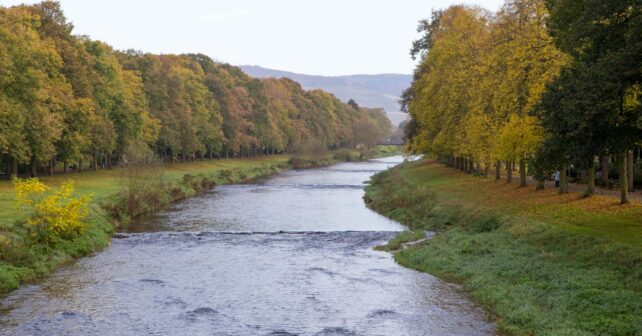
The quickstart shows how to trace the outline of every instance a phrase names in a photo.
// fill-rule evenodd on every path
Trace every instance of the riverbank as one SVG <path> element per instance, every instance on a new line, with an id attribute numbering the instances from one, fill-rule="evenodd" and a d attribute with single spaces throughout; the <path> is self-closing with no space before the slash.
<path id="1" fill-rule="evenodd" d="M 403 164 L 375 176 L 366 191 L 365 199 L 369 207 L 416 230 L 435 230 L 440 233 L 425 243 L 398 251 L 394 254 L 396 261 L 405 266 L 463 284 L 472 297 L 485 307 L 502 332 L 515 335 L 642 335 L 642 203 L 636 202 L 622 206 L 614 198 L 603 196 L 584 198 L 574 193 L 558 195 L 555 190 L 534 191 L 534 187 L 519 188 L 517 184 L 464 174 L 427 160 Z M 398 238 L 394 245 L 404 242 Z"/>
<path id="2" fill-rule="evenodd" d="M 120 201 L 119 193 L 123 187 L 122 168 L 52 176 L 40 179 L 47 185 L 55 187 L 69 180 L 73 180 L 76 196 L 91 196 L 91 213 L 88 219 L 88 229 L 73 240 L 63 240 L 52 246 L 28 243 L 27 234 L 20 224 L 26 219 L 24 213 L 18 211 L 14 205 L 15 195 L 10 181 L 0 181 L 0 293 L 6 293 L 16 288 L 22 283 L 44 276 L 61 265 L 105 247 L 109 244 L 110 238 L 116 227 L 122 224 L 123 218 L 114 219 L 109 210 Z M 205 178 L 217 184 L 234 183 L 288 169 L 290 156 L 271 156 L 243 159 L 201 161 L 170 165 L 163 168 L 162 180 L 167 190 L 181 190 L 181 194 L 166 198 L 166 203 L 147 208 L 146 211 L 153 211 L 174 201 L 195 195 L 200 191 L 197 187 Z M 188 175 L 193 178 L 184 179 Z"/>
<path id="3" fill-rule="evenodd" d="M 26 220 L 25 214 L 15 210 L 15 195 L 10 181 L 0 181 L 0 294 L 9 292 L 21 284 L 41 277 L 64 264 L 103 248 L 108 245 L 112 234 L 119 225 L 123 225 L 133 217 L 161 209 L 173 202 L 194 196 L 216 185 L 247 182 L 253 179 L 268 176 L 295 167 L 294 161 L 305 162 L 306 167 L 320 166 L 360 157 L 355 151 L 342 151 L 323 155 L 295 157 L 285 155 L 265 156 L 239 159 L 199 161 L 169 165 L 162 168 L 162 189 L 149 191 L 150 197 L 134 206 L 123 202 L 124 198 L 121 194 L 127 181 L 123 169 L 117 169 L 65 174 L 41 178 L 45 184 L 55 187 L 69 180 L 73 180 L 76 196 L 91 196 L 91 213 L 87 220 L 89 224 L 87 230 L 73 240 L 63 240 L 52 246 L 28 243 L 27 233 L 21 223 Z M 367 155 L 382 156 L 393 155 L 393 148 L 378 148 Z"/>

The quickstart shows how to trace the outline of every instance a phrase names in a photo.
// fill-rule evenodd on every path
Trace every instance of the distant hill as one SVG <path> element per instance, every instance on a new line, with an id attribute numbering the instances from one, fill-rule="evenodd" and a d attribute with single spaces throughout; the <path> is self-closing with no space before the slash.
<path id="1" fill-rule="evenodd" d="M 286 77 L 298 82 L 306 89 L 321 89 L 333 94 L 338 98 L 346 102 L 352 98 L 360 105 L 366 107 L 381 107 L 386 111 L 393 124 L 397 125 L 401 122 L 406 119 L 406 114 L 401 112 L 398 101 L 402 91 L 411 85 L 412 75 L 397 74 L 358 75 L 336 76 L 320 76 L 300 74 L 291 72 L 269 69 L 256 66 L 239 66 L 244 72 L 253 77 L 263 78 L 270 77 Z"/>

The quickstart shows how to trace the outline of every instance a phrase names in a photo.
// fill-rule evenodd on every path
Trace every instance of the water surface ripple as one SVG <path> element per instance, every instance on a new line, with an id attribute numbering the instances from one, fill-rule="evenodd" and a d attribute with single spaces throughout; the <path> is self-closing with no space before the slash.
<path id="1" fill-rule="evenodd" d="M 484 335 L 493 333 L 493 326 L 485 320 L 482 311 L 468 300 L 458 286 L 444 282 L 432 276 L 397 266 L 388 253 L 373 251 L 372 247 L 393 237 L 402 226 L 365 208 L 362 201 L 363 183 L 372 174 L 399 162 L 401 158 L 396 157 L 360 163 L 345 163 L 319 169 L 287 172 L 254 185 L 223 186 L 202 196 L 181 202 L 164 212 L 138 223 L 127 233 L 120 234 L 107 250 L 63 268 L 38 284 L 23 287 L 3 299 L 0 312 L 0 335 Z"/>

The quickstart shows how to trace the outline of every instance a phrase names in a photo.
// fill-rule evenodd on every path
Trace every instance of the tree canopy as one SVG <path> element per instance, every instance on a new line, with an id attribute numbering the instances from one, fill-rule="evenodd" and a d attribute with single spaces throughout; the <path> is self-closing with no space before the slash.
<path id="1" fill-rule="evenodd" d="M 404 130 L 409 151 L 435 155 L 451 165 L 470 170 L 474 162 L 489 165 L 495 161 L 498 177 L 501 161 L 512 167 L 512 162 L 520 162 L 521 185 L 526 185 L 527 164 L 533 168 L 533 174 L 540 178 L 555 170 L 565 170 L 568 165 L 593 172 L 595 159 L 606 154 L 617 154 L 620 166 L 619 181 L 625 180 L 625 153 L 639 146 L 642 136 L 641 83 L 642 65 L 642 6 L 639 0 L 614 1 L 602 0 L 508 0 L 495 14 L 477 7 L 459 5 L 433 12 L 431 19 L 420 21 L 418 30 L 423 36 L 412 45 L 411 56 L 420 58 L 411 87 L 403 93 L 402 105 L 412 115 Z"/>
<path id="2" fill-rule="evenodd" d="M 250 77 L 234 66 L 216 62 L 202 54 L 158 55 L 129 50 L 117 51 L 107 44 L 84 36 L 72 36 L 73 26 L 66 19 L 58 2 L 46 1 L 38 4 L 0 8 L 0 160 L 13 175 L 26 166 L 33 176 L 47 166 L 51 174 L 56 165 L 73 166 L 80 170 L 89 163 L 93 169 L 111 166 L 113 162 L 121 162 L 127 146 L 145 144 L 167 162 L 217 157 L 242 156 L 285 152 L 304 142 L 315 142 L 327 149 L 356 145 L 388 134 L 392 127 L 382 111 L 362 108 L 353 101 L 345 103 L 328 93 L 318 90 L 306 91 L 297 83 L 285 78 L 260 80 Z"/>

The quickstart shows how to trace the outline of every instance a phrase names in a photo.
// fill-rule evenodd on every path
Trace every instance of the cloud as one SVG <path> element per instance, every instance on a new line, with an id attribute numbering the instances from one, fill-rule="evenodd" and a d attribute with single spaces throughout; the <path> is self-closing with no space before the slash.
<path id="1" fill-rule="evenodd" d="M 225 13 L 210 14 L 208 15 L 202 15 L 194 18 L 194 22 L 200 23 L 211 22 L 215 22 L 227 20 L 237 17 L 242 16 L 249 14 L 249 11 L 243 9 Z"/>

